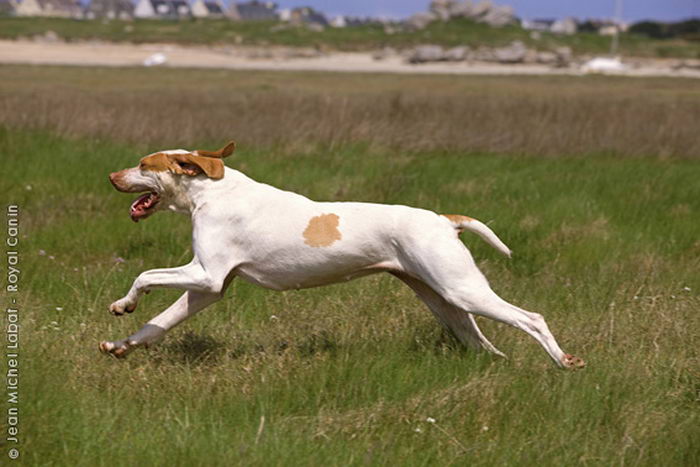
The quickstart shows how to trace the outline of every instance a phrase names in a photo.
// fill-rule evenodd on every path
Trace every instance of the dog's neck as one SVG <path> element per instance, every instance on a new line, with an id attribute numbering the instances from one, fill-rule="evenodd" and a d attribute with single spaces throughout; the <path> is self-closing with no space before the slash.
<path id="1" fill-rule="evenodd" d="M 173 185 L 164 187 L 168 195 L 168 200 L 166 206 L 168 210 L 193 217 L 201 208 L 207 204 L 207 200 L 211 200 L 212 193 L 221 190 L 222 196 L 231 197 L 231 193 L 239 185 L 247 183 L 254 182 L 242 173 L 233 169 L 226 167 L 223 178 L 217 180 L 209 178 L 204 175 L 199 175 L 195 177 L 180 176 L 173 180 Z"/>

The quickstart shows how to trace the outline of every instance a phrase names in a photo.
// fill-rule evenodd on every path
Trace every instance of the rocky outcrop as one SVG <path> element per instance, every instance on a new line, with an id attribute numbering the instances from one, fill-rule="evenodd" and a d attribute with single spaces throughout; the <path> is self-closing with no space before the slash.
<path id="1" fill-rule="evenodd" d="M 480 22 L 496 27 L 501 27 L 516 23 L 517 21 L 512 7 L 508 6 L 490 6 L 490 2 L 488 2 L 490 7 L 483 16 L 474 19 Z"/>
<path id="2" fill-rule="evenodd" d="M 495 61 L 502 63 L 524 63 L 528 53 L 528 49 L 522 41 L 514 41 L 508 46 L 497 48 L 493 50 Z"/>
<path id="3" fill-rule="evenodd" d="M 514 41 L 508 45 L 495 48 L 479 46 L 475 51 L 467 46 L 459 46 L 447 49 L 437 45 L 421 45 L 403 53 L 407 61 L 413 64 L 419 64 L 435 62 L 456 62 L 471 61 L 510 64 L 519 64 L 524 63 L 549 65 L 555 67 L 565 67 L 570 65 L 573 59 L 573 55 L 570 47 L 559 47 L 549 51 L 539 51 L 529 48 L 521 41 Z"/>
<path id="4" fill-rule="evenodd" d="M 410 30 L 419 30 L 423 29 L 429 25 L 429 24 L 437 19 L 432 13 L 422 12 L 413 15 L 406 20 L 404 24 Z"/>
<path id="5" fill-rule="evenodd" d="M 414 48 L 408 56 L 408 62 L 414 64 L 444 61 L 445 59 L 445 53 L 443 47 L 436 45 L 422 45 Z"/>
<path id="6" fill-rule="evenodd" d="M 444 53 L 444 60 L 451 62 L 461 62 L 470 59 L 471 51 L 469 47 L 465 46 L 459 46 L 446 50 Z"/>
<path id="7" fill-rule="evenodd" d="M 496 27 L 500 27 L 517 23 L 517 19 L 512 7 L 495 5 L 489 0 L 485 0 L 475 3 L 470 0 L 434 0 L 430 3 L 429 11 L 415 14 L 408 19 L 405 23 L 408 28 L 414 30 L 419 30 L 424 28 L 433 21 L 446 21 L 456 18 L 465 18 Z"/>

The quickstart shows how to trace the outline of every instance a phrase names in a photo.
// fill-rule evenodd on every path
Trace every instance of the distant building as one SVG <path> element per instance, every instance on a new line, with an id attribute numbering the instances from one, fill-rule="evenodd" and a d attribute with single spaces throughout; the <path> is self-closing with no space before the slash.
<path id="1" fill-rule="evenodd" d="M 627 32 L 629 29 L 629 24 L 623 23 L 615 23 L 613 24 L 608 24 L 604 25 L 599 28 L 598 33 L 605 36 L 613 36 L 619 33 L 623 32 Z"/>
<path id="2" fill-rule="evenodd" d="M 329 23 L 331 27 L 338 28 L 343 28 L 347 27 L 347 22 L 345 17 L 341 15 L 334 17 Z"/>
<path id="3" fill-rule="evenodd" d="M 286 22 L 290 20 L 291 18 L 291 9 L 287 8 L 286 9 L 278 10 L 278 17 L 280 21 Z"/>
<path id="4" fill-rule="evenodd" d="M 350 27 L 354 27 L 370 25 L 380 25 L 389 24 L 389 21 L 369 17 L 361 18 L 363 17 L 342 16 L 338 16 L 327 22 L 332 27 L 339 28 Z"/>
<path id="5" fill-rule="evenodd" d="M 191 5 L 192 16 L 199 18 L 222 18 L 226 16 L 223 4 L 218 0 L 197 0 Z"/>
<path id="6" fill-rule="evenodd" d="M 536 31 L 547 32 L 549 31 L 556 20 L 554 19 L 533 19 L 531 20 L 522 20 L 521 25 L 523 29 Z"/>
<path id="7" fill-rule="evenodd" d="M 139 0 L 134 9 L 134 16 L 138 18 L 163 19 L 173 20 L 190 18 L 193 15 L 189 5 L 185 0 Z"/>
<path id="8" fill-rule="evenodd" d="M 231 2 L 227 14 L 233 19 L 244 21 L 274 21 L 278 20 L 277 8 L 277 4 L 270 2 L 262 2 L 254 0 L 252 1 L 243 3 Z"/>
<path id="9" fill-rule="evenodd" d="M 386 25 L 390 23 L 389 21 L 385 20 L 368 17 L 345 17 L 346 27 L 354 27 L 370 25 L 374 24 L 375 25 Z"/>
<path id="10" fill-rule="evenodd" d="M 131 20 L 134 16 L 134 4 L 129 0 L 91 0 L 85 10 L 85 17 L 88 19 L 110 19 Z"/>
<path id="11" fill-rule="evenodd" d="M 543 32 L 550 32 L 556 34 L 564 34 L 568 35 L 575 34 L 578 29 L 578 22 L 573 18 L 570 17 L 556 20 L 554 19 L 543 19 L 521 20 L 521 27 L 527 30 Z"/>
<path id="12" fill-rule="evenodd" d="M 578 22 L 573 18 L 570 17 L 557 20 L 551 25 L 550 30 L 553 33 L 557 34 L 572 35 L 576 33 L 578 29 Z"/>
<path id="13" fill-rule="evenodd" d="M 606 36 L 612 36 L 620 32 L 626 32 L 629 28 L 629 24 L 615 21 L 616 20 L 604 19 L 588 19 L 580 24 L 578 30 L 581 32 L 586 32 L 597 33 Z"/>
<path id="14" fill-rule="evenodd" d="M 324 27 L 330 25 L 324 14 L 310 7 L 293 8 L 291 12 L 290 22 L 295 24 L 316 25 Z"/>
<path id="15" fill-rule="evenodd" d="M 52 17 L 79 18 L 83 18 L 83 12 L 80 4 L 78 0 L 24 0 L 15 5 L 15 12 L 16 16 L 35 16 Z"/>

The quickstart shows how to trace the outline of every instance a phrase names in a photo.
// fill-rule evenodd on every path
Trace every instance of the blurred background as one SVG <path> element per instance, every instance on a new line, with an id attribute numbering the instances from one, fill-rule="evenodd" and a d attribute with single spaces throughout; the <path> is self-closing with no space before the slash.
<path id="1" fill-rule="evenodd" d="M 406 64 L 463 65 L 449 67 L 449 72 L 479 72 L 483 64 L 531 64 L 587 72 L 620 72 L 653 74 L 698 71 L 700 31 L 699 0 L 651 1 L 597 0 L 586 2 L 543 0 L 517 0 L 502 2 L 461 0 L 353 2 L 332 1 L 282 2 L 195 0 L 0 0 L 0 39 L 15 41 L 0 44 L 0 60 L 6 62 L 119 64 L 271 68 L 275 66 L 265 59 L 275 59 L 277 68 L 398 71 Z M 162 47 L 147 55 L 129 44 L 165 44 L 185 46 L 204 45 L 210 49 L 194 53 Z M 123 45 L 99 51 L 85 47 L 103 42 Z M 337 52 L 357 52 L 365 55 L 337 56 Z M 26 42 L 52 45 L 47 51 L 44 47 L 33 47 Z"/>

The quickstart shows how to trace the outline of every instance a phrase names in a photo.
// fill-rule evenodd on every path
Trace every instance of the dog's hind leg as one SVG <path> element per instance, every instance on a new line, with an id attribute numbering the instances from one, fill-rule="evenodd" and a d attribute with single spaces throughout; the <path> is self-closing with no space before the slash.
<path id="1" fill-rule="evenodd" d="M 124 339 L 117 341 L 104 341 L 99 344 L 99 348 L 103 353 L 122 358 L 137 347 L 151 345 L 161 340 L 168 331 L 180 323 L 209 305 L 217 301 L 222 297 L 222 293 L 210 293 L 187 291 L 173 304 L 142 327 L 139 331 Z"/>
<path id="2" fill-rule="evenodd" d="M 467 284 L 456 284 L 449 290 L 442 290 L 443 296 L 446 300 L 454 305 L 469 311 L 477 315 L 487 317 L 508 324 L 521 330 L 528 334 L 536 340 L 559 367 L 573 369 L 585 367 L 583 359 L 564 353 L 556 341 L 542 315 L 525 310 L 509 303 L 499 297 L 489 289 L 484 289 L 476 291 Z"/>
<path id="3" fill-rule="evenodd" d="M 512 305 L 499 297 L 490 287 L 487 280 L 479 270 L 467 248 L 454 236 L 447 235 L 441 236 L 439 231 L 430 236 L 410 237 L 406 242 L 405 252 L 402 257 L 402 270 L 413 277 L 417 277 L 448 304 L 463 313 L 468 313 L 489 318 L 510 325 L 527 333 L 537 341 L 557 365 L 564 368 L 579 368 L 585 365 L 583 360 L 563 352 L 548 327 L 543 317 L 539 314 L 527 311 Z M 442 315 L 449 316 L 448 312 Z"/>
<path id="4" fill-rule="evenodd" d="M 391 274 L 398 278 L 411 288 L 414 292 L 428 307 L 441 324 L 459 340 L 464 345 L 476 350 L 485 350 L 491 353 L 504 357 L 506 356 L 494 346 L 483 334 L 477 325 L 472 315 L 450 304 L 439 295 L 429 286 L 420 280 L 403 273 L 397 272 L 391 272 Z"/>

